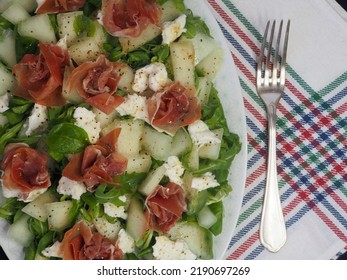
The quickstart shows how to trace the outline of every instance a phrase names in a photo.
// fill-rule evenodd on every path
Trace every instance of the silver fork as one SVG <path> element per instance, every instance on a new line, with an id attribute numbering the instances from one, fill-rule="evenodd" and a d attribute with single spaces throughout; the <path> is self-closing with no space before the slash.
<path id="1" fill-rule="evenodd" d="M 285 83 L 286 58 L 290 23 L 288 19 L 281 57 L 279 53 L 283 21 L 282 19 L 279 26 L 274 53 L 272 50 L 272 46 L 274 39 L 275 27 L 276 23 L 274 20 L 271 27 L 270 37 L 267 45 L 267 40 L 270 22 L 267 23 L 257 63 L 256 80 L 257 91 L 260 97 L 263 101 L 266 107 L 268 123 L 268 156 L 265 193 L 260 228 L 260 241 L 270 252 L 277 252 L 286 243 L 286 229 L 280 200 L 277 176 L 276 153 L 276 112 L 277 106 L 283 94 Z M 266 54 L 266 46 L 268 46 Z"/>

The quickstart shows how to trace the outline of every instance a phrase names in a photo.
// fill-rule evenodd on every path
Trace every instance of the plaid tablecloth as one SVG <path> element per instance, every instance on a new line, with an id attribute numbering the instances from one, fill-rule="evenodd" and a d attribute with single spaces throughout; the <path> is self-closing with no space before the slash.
<path id="1" fill-rule="evenodd" d="M 347 166 L 347 22 L 343 13 L 337 10 L 324 0 L 264 0 L 260 1 L 248 0 L 207 0 L 208 4 L 217 20 L 230 48 L 238 73 L 244 100 L 248 133 L 248 169 L 243 202 L 236 230 L 230 242 L 225 259 L 333 259 L 347 249 Z M 291 25 L 285 94 L 279 105 L 277 122 L 278 172 L 281 200 L 285 218 L 288 238 L 284 247 L 277 253 L 270 253 L 259 242 L 259 227 L 265 182 L 267 139 L 265 107 L 256 93 L 255 84 L 256 57 L 259 53 L 260 43 L 268 19 L 291 19 Z"/>

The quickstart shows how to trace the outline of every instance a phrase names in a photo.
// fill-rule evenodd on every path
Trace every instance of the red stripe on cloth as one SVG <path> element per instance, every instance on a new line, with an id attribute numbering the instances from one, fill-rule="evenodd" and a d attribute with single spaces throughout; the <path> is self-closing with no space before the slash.
<path id="1" fill-rule="evenodd" d="M 231 254 L 227 257 L 227 260 L 232 260 L 239 259 L 241 255 L 247 251 L 253 244 L 259 240 L 259 232 L 258 230 L 255 232 L 245 241 Z"/>
<path id="2" fill-rule="evenodd" d="M 208 0 L 209 3 L 213 8 L 223 19 L 236 33 L 242 40 L 246 42 L 248 46 L 252 49 L 254 53 L 259 54 L 259 49 L 255 43 L 243 32 L 235 22 L 225 11 L 216 1 L 212 0 Z"/>
<path id="3" fill-rule="evenodd" d="M 343 104 L 335 109 L 335 111 L 337 114 L 341 116 L 341 115 L 346 114 L 347 110 L 347 103 L 343 103 Z"/>

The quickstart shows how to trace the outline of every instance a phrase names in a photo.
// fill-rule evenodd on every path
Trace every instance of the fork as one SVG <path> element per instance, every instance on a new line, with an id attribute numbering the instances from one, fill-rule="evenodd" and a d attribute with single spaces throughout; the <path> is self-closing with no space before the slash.
<path id="1" fill-rule="evenodd" d="M 272 22 L 269 41 L 267 42 L 270 21 L 267 22 L 257 63 L 256 76 L 256 85 L 258 94 L 264 103 L 267 111 L 268 127 L 268 153 L 266 182 L 260 229 L 260 241 L 266 249 L 272 252 L 278 252 L 286 241 L 286 229 L 280 200 L 277 176 L 276 153 L 276 114 L 277 106 L 284 92 L 285 84 L 286 59 L 289 33 L 290 24 L 290 20 L 287 22 L 285 35 L 281 57 L 279 53 L 283 21 L 281 20 L 279 28 L 275 47 L 273 52 L 272 47 L 274 39 L 276 21 Z M 264 53 L 267 45 L 267 54 Z"/>

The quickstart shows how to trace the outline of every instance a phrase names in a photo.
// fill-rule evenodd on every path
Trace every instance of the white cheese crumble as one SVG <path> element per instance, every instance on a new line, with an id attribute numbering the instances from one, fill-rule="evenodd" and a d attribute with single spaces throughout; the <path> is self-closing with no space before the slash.
<path id="1" fill-rule="evenodd" d="M 139 69 L 135 73 L 134 81 L 132 87 L 135 92 L 139 92 L 141 93 L 145 91 L 148 87 L 155 92 L 159 91 L 165 88 L 169 81 L 168 74 L 165 65 L 162 63 L 153 63 Z"/>
<path id="2" fill-rule="evenodd" d="M 155 259 L 160 260 L 193 260 L 197 258 L 197 256 L 192 252 L 191 251 L 188 246 L 183 240 L 179 240 L 173 241 L 168 238 L 169 237 L 163 236 L 159 236 L 157 237 L 156 238 L 156 242 L 153 246 L 153 255 Z"/>
<path id="3" fill-rule="evenodd" d="M 124 98 L 124 102 L 117 107 L 116 110 L 121 116 L 129 115 L 135 118 L 136 119 L 143 120 L 147 122 L 149 121 L 148 111 L 147 106 L 147 100 L 145 96 L 141 96 L 136 94 L 130 94 L 125 97 Z"/>
<path id="4" fill-rule="evenodd" d="M 186 31 L 185 27 L 186 23 L 186 16 L 187 15 L 183 14 L 182 15 L 175 19 L 175 20 L 167 22 L 164 22 L 162 26 L 162 35 L 163 39 L 162 43 L 165 44 L 169 44 L 174 41 L 179 37 L 180 37 L 182 33 Z"/>
<path id="5" fill-rule="evenodd" d="M 200 191 L 210 188 L 212 188 L 216 187 L 220 185 L 216 179 L 215 178 L 214 174 L 213 174 L 210 172 L 206 172 L 206 173 L 199 177 L 194 177 L 192 180 L 191 186 L 192 188 L 197 190 Z"/>
<path id="6" fill-rule="evenodd" d="M 81 128 L 85 130 L 88 135 L 90 143 L 94 144 L 97 142 L 100 137 L 101 128 L 99 122 L 96 121 L 96 117 L 94 113 L 91 111 L 87 109 L 82 107 L 78 107 L 74 112 L 73 117 L 75 118 L 76 122 L 75 124 Z"/>
<path id="7" fill-rule="evenodd" d="M 58 193 L 64 195 L 71 195 L 72 198 L 78 200 L 80 199 L 81 195 L 87 191 L 86 188 L 86 186 L 82 183 L 72 180 L 66 177 L 62 176 L 59 181 L 58 185 L 57 190 Z"/>
<path id="8" fill-rule="evenodd" d="M 5 93 L 4 95 L 0 96 L 0 113 L 2 113 L 9 109 L 9 98 L 8 94 Z"/>
<path id="9" fill-rule="evenodd" d="M 121 229 L 118 234 L 118 237 L 116 243 L 120 249 L 121 249 L 124 254 L 134 252 L 135 248 L 135 242 L 133 238 L 123 229 Z"/>
<path id="10" fill-rule="evenodd" d="M 47 126 L 48 122 L 47 111 L 47 107 L 42 105 L 36 104 L 35 104 L 28 119 L 24 125 L 23 126 L 22 130 L 26 136 L 30 136 L 35 133 L 38 132 L 43 131 Z"/>
<path id="11" fill-rule="evenodd" d="M 188 126 L 188 131 L 194 144 L 199 148 L 205 144 L 221 143 L 221 139 L 219 139 L 216 135 L 216 134 L 209 130 L 208 126 L 202 121 L 198 120 Z"/>
<path id="12" fill-rule="evenodd" d="M 57 241 L 51 246 L 46 248 L 41 252 L 44 256 L 49 258 L 51 257 L 55 257 L 62 258 L 60 250 L 60 245 L 62 244 L 58 241 Z"/>
<path id="13" fill-rule="evenodd" d="M 118 206 L 112 203 L 108 202 L 107 202 L 103 204 L 104 206 L 104 210 L 105 214 L 111 217 L 126 219 L 127 219 L 127 215 L 126 211 L 125 206 Z M 120 196 L 119 199 L 125 202 L 126 200 L 125 196 Z"/>
<path id="14" fill-rule="evenodd" d="M 15 197 L 16 198 L 20 201 L 27 202 L 31 202 L 47 190 L 47 188 L 42 189 L 34 190 L 28 193 L 24 193 L 19 190 L 16 190 L 8 188 L 4 185 L 2 181 L 1 180 L 2 192 L 4 197 L 7 198 L 11 198 Z M 28 197 L 24 198 L 24 195 Z"/>
<path id="15" fill-rule="evenodd" d="M 176 183 L 177 184 L 181 186 L 183 185 L 183 182 L 181 177 L 185 171 L 183 165 L 177 156 L 170 156 L 164 164 L 165 169 L 166 167 L 166 171 L 165 175 L 169 177 L 170 182 Z"/>

